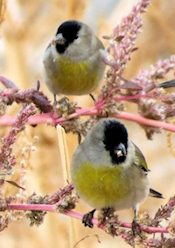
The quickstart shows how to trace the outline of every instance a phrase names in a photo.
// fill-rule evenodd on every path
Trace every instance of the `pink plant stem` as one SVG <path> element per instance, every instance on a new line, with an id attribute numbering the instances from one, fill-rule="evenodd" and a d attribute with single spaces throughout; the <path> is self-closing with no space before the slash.
<path id="1" fill-rule="evenodd" d="M 154 127 L 166 130 L 173 132 L 175 132 L 175 125 L 161 121 L 159 121 L 151 119 L 146 118 L 139 115 L 126 112 L 119 112 L 114 116 L 119 118 L 122 119 L 123 119 L 135 122 L 142 125 Z"/>
<path id="2" fill-rule="evenodd" d="M 30 211 L 40 211 L 53 212 L 57 212 L 57 205 L 45 204 L 8 204 L 8 209 L 11 210 Z M 168 231 L 166 227 L 157 227 L 141 226 L 141 230 L 148 233 L 168 233 Z M 70 217 L 82 220 L 83 216 L 84 215 L 80 213 L 72 210 L 68 210 L 70 211 L 64 212 L 64 214 Z M 132 227 L 133 226 L 129 223 L 121 222 L 120 225 L 120 227 L 131 229 Z M 93 218 L 93 224 L 97 225 L 98 227 L 98 220 L 95 218 Z M 102 229 L 104 228 L 102 227 L 101 227 Z"/>
<path id="3" fill-rule="evenodd" d="M 10 210 L 14 210 L 27 211 L 43 211 L 52 212 L 56 212 L 57 207 L 55 206 L 57 205 L 45 204 L 8 204 L 8 207 L 6 207 Z"/>
<path id="4" fill-rule="evenodd" d="M 95 108 L 83 109 L 78 109 L 75 111 L 77 112 L 72 114 L 65 118 L 57 118 L 55 119 L 52 114 L 53 113 L 40 114 L 29 117 L 28 124 L 32 125 L 43 124 L 48 124 L 52 125 L 61 124 L 67 120 L 69 120 L 79 116 L 93 116 L 99 114 L 99 113 L 98 109 L 94 107 Z M 139 115 L 127 112 L 123 112 L 119 111 L 112 116 L 120 119 L 124 119 L 130 121 L 135 122 L 142 125 L 158 128 L 173 132 L 175 132 L 175 125 L 161 121 L 159 121 L 151 119 L 146 118 Z M 13 116 L 5 115 L 1 117 L 0 118 L 0 126 L 10 126 L 14 123 L 14 119 L 15 120 Z"/>

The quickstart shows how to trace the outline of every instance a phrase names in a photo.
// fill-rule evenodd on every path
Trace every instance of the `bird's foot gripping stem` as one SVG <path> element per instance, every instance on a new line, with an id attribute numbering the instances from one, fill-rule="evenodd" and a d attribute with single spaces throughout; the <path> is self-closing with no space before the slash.
<path id="1" fill-rule="evenodd" d="M 137 221 L 137 208 L 135 205 L 133 208 L 134 214 L 134 218 L 132 222 L 132 232 L 134 237 L 137 235 L 141 237 L 141 228 L 138 222 Z"/>
<path id="2" fill-rule="evenodd" d="M 95 212 L 96 210 L 97 209 L 93 209 L 93 210 L 87 213 L 83 216 L 82 223 L 86 226 L 91 227 L 89 228 L 93 228 L 93 224 L 92 220 Z"/>
<path id="3" fill-rule="evenodd" d="M 132 222 L 132 232 L 134 237 L 137 235 L 141 237 L 141 228 L 138 222 L 134 219 Z"/>

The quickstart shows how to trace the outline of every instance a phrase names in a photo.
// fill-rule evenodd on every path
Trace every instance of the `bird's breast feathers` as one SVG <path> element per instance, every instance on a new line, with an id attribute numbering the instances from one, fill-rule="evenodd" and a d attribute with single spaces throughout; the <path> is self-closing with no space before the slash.
<path id="1" fill-rule="evenodd" d="M 113 207 L 117 209 L 121 209 L 130 207 L 134 205 L 143 200 L 148 193 L 148 186 L 147 177 L 139 173 L 140 171 L 137 167 L 129 168 L 124 169 L 123 167 L 119 166 L 112 166 L 114 167 L 103 165 L 99 166 L 95 166 L 89 162 L 85 162 L 80 166 L 73 169 L 72 178 L 74 184 L 77 191 L 81 198 L 88 202 L 92 206 L 96 208 Z"/>
<path id="2" fill-rule="evenodd" d="M 47 71 L 47 75 L 46 82 L 50 89 L 57 94 L 60 92 L 67 95 L 82 95 L 91 92 L 96 88 L 103 73 L 104 65 L 102 61 L 97 60 L 97 54 L 85 60 L 76 61 L 69 58 L 65 56 L 60 56 L 58 55 L 54 60 L 54 56 L 49 55 L 44 61 L 44 64 Z"/>

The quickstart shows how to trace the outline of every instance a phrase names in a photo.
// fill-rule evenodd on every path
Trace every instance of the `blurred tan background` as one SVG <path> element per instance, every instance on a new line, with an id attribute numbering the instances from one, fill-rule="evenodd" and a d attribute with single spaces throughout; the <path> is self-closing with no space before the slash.
<path id="1" fill-rule="evenodd" d="M 59 24 L 66 19 L 74 18 L 82 20 L 88 23 L 101 37 L 106 34 L 110 34 L 117 23 L 119 23 L 120 19 L 128 13 L 131 8 L 137 1 L 135 0 L 121 1 L 111 0 L 66 0 L 39 0 L 35 1 L 17 0 L 8 0 L 3 3 L 8 5 L 4 15 L 4 20 L 1 24 L 0 29 L 0 74 L 6 76 L 16 83 L 19 88 L 25 89 L 36 85 L 38 78 L 42 83 L 41 88 L 52 101 L 52 96 L 44 84 L 43 80 L 42 65 L 42 58 L 44 50 L 50 40 L 53 36 Z M 35 192 L 39 194 L 49 194 L 64 186 L 59 158 L 58 143 L 55 128 L 47 125 L 41 125 L 35 128 L 28 127 L 26 131 L 19 137 L 18 144 L 15 148 L 18 156 L 18 163 L 25 163 L 26 173 L 25 182 L 28 194 Z M 153 0 L 146 14 L 144 14 L 144 22 L 143 31 L 139 36 L 137 44 L 139 49 L 132 57 L 131 62 L 127 65 L 126 77 L 131 78 L 137 74 L 138 70 L 152 63 L 155 63 L 157 59 L 165 58 L 175 53 L 175 24 L 174 20 L 175 12 L 175 0 L 163 1 L 165 0 Z M 152 187 L 163 193 L 165 200 L 148 199 L 141 205 L 141 211 L 147 210 L 153 216 L 160 205 L 165 203 L 169 197 L 174 195 L 175 182 L 174 178 L 175 172 L 175 160 L 168 148 L 167 143 L 167 133 L 157 134 L 153 136 L 153 142 L 146 139 L 144 131 L 136 123 L 125 122 L 129 130 L 130 135 L 134 142 L 140 147 L 144 154 L 151 170 L 150 179 Z M 26 220 L 22 220 L 14 222 L 4 231 L 0 233 L 0 248 L 44 248 L 48 247 L 53 248 L 57 247 L 68 248 L 68 235 L 70 218 L 65 216 L 52 213 L 48 213 L 44 222 L 40 227 L 30 227 Z M 93 230 L 83 227 L 79 221 L 75 220 L 77 233 L 76 234 L 76 242 L 88 235 L 98 234 L 101 241 L 100 245 L 94 236 L 91 236 L 80 243 L 77 247 L 83 248 L 90 247 L 95 248 L 120 247 L 125 248 L 130 247 L 117 237 L 113 238 L 101 231 L 95 228 Z M 70 158 L 77 145 L 77 138 L 70 134 L 67 136 Z M 132 212 L 129 210 L 119 212 L 121 220 L 131 222 Z M 81 105 L 86 106 L 91 104 L 91 100 L 86 96 L 74 98 Z M 80 201 L 76 208 L 83 213 L 90 210 L 89 206 Z M 8 108 L 8 113 L 14 114 L 18 107 Z M 8 195 L 13 190 L 13 186 L 9 186 L 7 190 Z M 1 128 L 0 135 L 3 135 L 5 129 Z M 128 106 L 128 111 L 133 109 L 133 106 Z"/>

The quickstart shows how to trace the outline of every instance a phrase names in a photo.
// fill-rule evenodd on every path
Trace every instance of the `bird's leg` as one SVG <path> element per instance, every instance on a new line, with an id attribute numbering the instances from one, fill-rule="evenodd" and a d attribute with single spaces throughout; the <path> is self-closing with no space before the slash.
<path id="1" fill-rule="evenodd" d="M 38 79 L 36 85 L 36 90 L 39 91 L 40 89 L 40 81 Z"/>
<path id="2" fill-rule="evenodd" d="M 58 95 L 54 94 L 53 95 L 54 100 L 53 98 L 53 104 L 54 110 L 56 110 L 57 102 L 57 96 Z"/>
<path id="3" fill-rule="evenodd" d="M 57 118 L 57 102 L 58 104 L 57 99 L 57 95 L 55 94 L 53 94 L 53 113 L 52 111 L 51 115 L 54 120 Z"/>
<path id="4" fill-rule="evenodd" d="M 97 114 L 97 118 L 99 116 L 101 118 L 108 118 L 109 116 L 108 112 L 104 111 L 106 112 L 103 113 L 99 112 L 101 113 Z M 93 94 L 89 93 L 89 95 L 93 101 L 94 103 L 95 104 L 96 104 L 96 100 Z"/>
<path id="5" fill-rule="evenodd" d="M 78 144 L 80 144 L 82 139 L 81 137 L 81 133 L 79 132 L 77 133 L 78 139 Z"/>
<path id="6" fill-rule="evenodd" d="M 93 209 L 93 210 L 85 214 L 82 219 L 82 223 L 86 226 L 91 227 L 89 228 L 93 228 L 93 224 L 92 220 L 95 212 L 96 210 L 97 209 Z"/>
<path id="7" fill-rule="evenodd" d="M 93 94 L 91 93 L 89 93 L 89 95 L 95 104 L 96 100 Z"/>
<path id="8" fill-rule="evenodd" d="M 139 235 L 140 237 L 141 235 L 141 230 L 140 226 L 137 221 L 137 208 L 135 205 L 133 208 L 134 213 L 134 217 L 132 223 L 132 228 L 133 236 Z"/>

